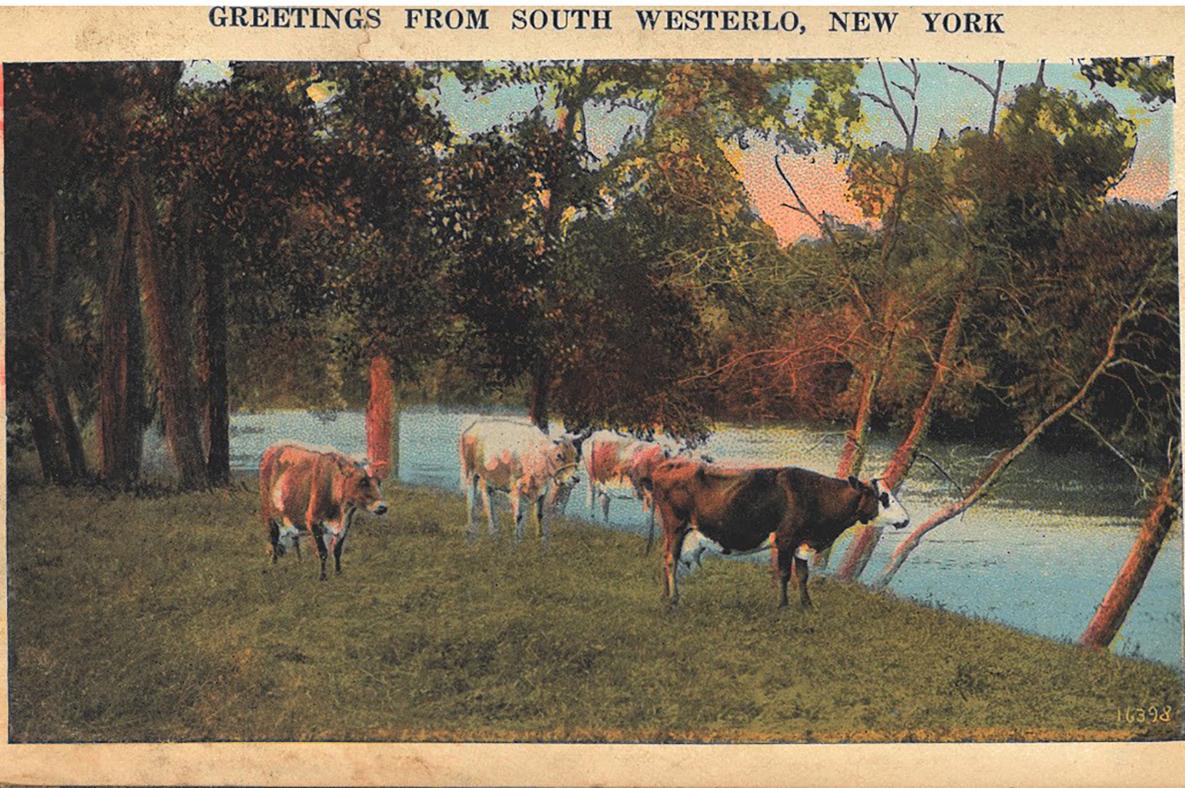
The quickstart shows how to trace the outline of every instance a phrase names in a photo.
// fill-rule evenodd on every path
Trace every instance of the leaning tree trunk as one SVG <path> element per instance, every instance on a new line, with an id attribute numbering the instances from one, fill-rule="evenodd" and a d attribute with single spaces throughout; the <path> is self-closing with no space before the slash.
<path id="1" fill-rule="evenodd" d="M 371 359 L 369 370 L 369 398 L 365 416 L 367 447 L 367 455 L 372 475 L 380 479 L 398 476 L 398 435 L 394 413 L 394 388 L 390 360 L 380 353 Z"/>
<path id="2" fill-rule="evenodd" d="M 1014 446 L 1000 455 L 986 468 L 960 500 L 947 505 L 933 514 L 913 531 L 895 550 L 873 585 L 879 588 L 887 585 L 926 533 L 964 512 L 978 501 L 998 480 L 1003 472 L 1053 424 L 1078 405 L 1115 357 L 1119 335 L 1128 317 L 1124 315 L 1113 326 L 1103 356 L 1082 385 L 1070 397 L 1035 426 Z"/>
<path id="3" fill-rule="evenodd" d="M 966 299 L 965 290 L 957 298 L 946 327 L 939 355 L 935 365 L 930 385 L 923 399 L 914 412 L 911 428 L 898 446 L 881 478 L 886 487 L 894 491 L 904 479 L 915 461 L 920 445 L 929 429 L 935 400 L 945 383 L 959 335 Z M 879 541 L 882 531 L 880 526 L 865 525 L 860 528 L 848 548 L 836 573 L 838 579 L 849 581 L 857 579 L 865 569 Z"/>
<path id="4" fill-rule="evenodd" d="M 1124 563 L 1080 639 L 1082 645 L 1094 648 L 1106 648 L 1112 641 L 1124 622 L 1127 614 L 1141 590 L 1166 536 L 1178 514 L 1178 494 L 1176 488 L 1179 468 L 1174 467 L 1161 480 L 1156 498 L 1141 525 L 1139 533 Z"/>
<path id="5" fill-rule="evenodd" d="M 191 385 L 189 360 L 183 349 L 181 327 L 183 323 L 170 307 L 175 301 L 176 284 L 167 274 L 159 256 L 155 236 L 155 207 L 147 178 L 134 161 L 129 167 L 133 200 L 132 225 L 133 242 L 148 325 L 149 343 L 159 380 L 160 402 L 166 440 L 177 469 L 179 485 L 186 490 L 201 487 L 206 484 L 206 465 Z"/>
<path id="6" fill-rule="evenodd" d="M 836 477 L 843 478 L 859 474 L 866 456 L 867 437 L 870 429 L 872 409 L 875 398 L 875 391 L 882 373 L 883 356 L 874 366 L 863 375 L 859 403 L 852 427 L 847 433 L 845 442 L 836 471 Z M 815 554 L 813 562 L 816 567 L 823 568 L 828 564 L 831 551 L 831 546 Z"/>
<path id="7" fill-rule="evenodd" d="M 129 233 L 131 199 L 126 186 L 120 191 L 115 230 L 108 263 L 108 275 L 104 291 L 101 325 L 102 344 L 99 374 L 99 404 L 96 421 L 99 450 L 99 475 L 105 482 L 124 486 L 139 477 L 145 412 L 143 398 L 142 337 L 138 286 Z"/>

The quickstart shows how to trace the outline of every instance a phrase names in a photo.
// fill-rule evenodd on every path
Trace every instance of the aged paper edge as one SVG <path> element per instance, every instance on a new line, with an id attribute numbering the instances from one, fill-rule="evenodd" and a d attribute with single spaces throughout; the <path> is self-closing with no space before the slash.
<path id="1" fill-rule="evenodd" d="M 245 744 L 0 744 L 0 782 L 8 784 L 439 785 L 501 784 L 710 785 L 1022 785 L 1043 786 L 1178 785 L 1185 773 L 1185 741 L 1161 743 L 668 745 L 251 743 Z M 886 7 L 914 16 L 923 9 L 1004 11 L 1007 31 L 1003 36 L 928 36 L 918 24 L 899 27 L 891 34 L 827 35 L 827 12 L 860 6 L 794 7 L 811 33 L 788 38 L 766 33 L 640 32 L 630 24 L 611 32 L 522 34 L 509 31 L 510 6 L 489 7 L 489 32 L 407 31 L 400 27 L 397 8 L 384 5 L 384 27 L 373 31 L 231 30 L 210 27 L 207 7 L 54 7 L 0 7 L 0 62 L 176 59 L 329 60 L 432 60 L 570 58 L 673 58 L 902 57 L 969 62 L 1131 55 L 1174 55 L 1179 63 L 1185 48 L 1185 7 Z M 0 669 L 0 723 L 7 734 L 7 659 Z M 6 567 L 6 502 L 0 498 L 0 567 Z M 7 587 L 0 584 L 0 635 L 7 644 Z M 1185 158 L 1185 136 L 1178 121 L 1174 129 L 1175 167 Z M 614 6 L 614 16 L 632 14 L 629 7 Z M 1185 240 L 1179 216 L 1179 240 Z"/>

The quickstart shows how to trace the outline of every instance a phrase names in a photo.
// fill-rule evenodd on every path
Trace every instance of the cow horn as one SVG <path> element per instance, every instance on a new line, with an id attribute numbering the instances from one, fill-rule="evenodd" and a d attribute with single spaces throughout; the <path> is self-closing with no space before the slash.
<path id="1" fill-rule="evenodd" d="M 577 452 L 578 457 L 581 453 L 582 445 L 591 435 L 594 430 L 590 427 L 586 427 L 570 439 Z"/>

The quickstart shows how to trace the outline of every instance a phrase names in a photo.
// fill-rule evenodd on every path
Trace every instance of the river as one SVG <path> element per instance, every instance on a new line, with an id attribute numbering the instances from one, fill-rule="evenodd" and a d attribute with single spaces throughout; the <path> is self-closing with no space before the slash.
<path id="1" fill-rule="evenodd" d="M 1033 448 L 1009 470 L 1007 478 L 989 499 L 930 533 L 902 567 L 889 588 L 895 593 L 963 614 L 989 619 L 1052 638 L 1072 641 L 1082 632 L 1126 556 L 1133 541 L 1144 504 L 1136 502 L 1130 470 L 1100 452 L 1052 453 Z M 1114 651 L 1182 667 L 1182 547 L 1180 527 L 1173 529 L 1113 647 Z M 298 410 L 231 416 L 232 467 L 253 471 L 266 445 L 281 439 L 293 439 L 361 454 L 365 451 L 363 415 L 359 412 L 317 415 Z M 721 426 L 702 449 L 718 461 L 797 465 L 826 473 L 833 471 L 842 436 L 814 426 L 727 426 Z M 402 411 L 399 480 L 458 491 L 457 435 L 479 415 L 467 410 L 419 407 Z M 928 464 L 918 463 L 899 495 L 915 524 L 956 495 L 953 485 Z M 956 480 L 967 483 L 993 447 L 939 443 L 926 449 Z M 619 499 L 611 504 L 610 527 L 644 533 L 647 522 L 637 501 Z M 885 532 L 866 571 L 871 579 L 909 530 Z M 883 436 L 871 442 L 868 469 L 882 468 L 893 446 Z M 589 519 L 583 480 L 571 496 L 566 514 Z"/>

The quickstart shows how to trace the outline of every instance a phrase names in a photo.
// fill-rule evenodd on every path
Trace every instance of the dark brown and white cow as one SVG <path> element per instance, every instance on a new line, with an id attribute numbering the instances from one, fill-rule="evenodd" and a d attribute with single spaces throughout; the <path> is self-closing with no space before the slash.
<path id="1" fill-rule="evenodd" d="M 676 559 L 686 559 L 683 550 L 686 538 L 691 533 L 695 560 L 708 545 L 725 554 L 747 554 L 772 548 L 780 580 L 780 605 L 785 606 L 792 563 L 798 579 L 802 607 L 811 607 L 807 586 L 809 558 L 813 552 L 829 547 L 842 532 L 856 523 L 884 523 L 900 529 L 909 523 L 909 514 L 892 493 L 875 478 L 869 484 L 852 477 L 844 481 L 799 468 L 724 469 L 699 463 L 668 461 L 657 467 L 647 482 L 653 489 L 654 503 L 664 530 L 664 593 L 674 605 L 678 599 Z"/>
<path id="2" fill-rule="evenodd" d="M 515 524 L 515 535 L 519 540 L 523 537 L 525 506 L 534 508 L 537 532 L 541 538 L 545 538 L 544 501 L 548 495 L 554 500 L 563 496 L 579 481 L 576 472 L 579 466 L 581 437 L 565 436 L 553 439 L 533 425 L 509 419 L 478 419 L 461 434 L 459 443 L 460 465 L 460 482 L 467 499 L 467 525 L 470 538 L 478 535 L 473 513 L 476 494 L 480 492 L 490 535 L 497 533 L 495 514 L 490 495 L 494 490 L 508 495 Z"/>
<path id="3" fill-rule="evenodd" d="M 329 551 L 333 551 L 336 573 L 341 573 L 341 555 L 355 511 L 362 508 L 376 515 L 384 514 L 388 507 L 381 497 L 379 480 L 370 474 L 365 465 L 331 448 L 317 448 L 287 442 L 273 445 L 265 451 L 260 462 L 259 475 L 262 519 L 270 541 L 273 564 L 292 546 L 300 558 L 299 540 L 311 533 L 320 558 L 320 580 L 326 580 L 326 563 Z"/>

